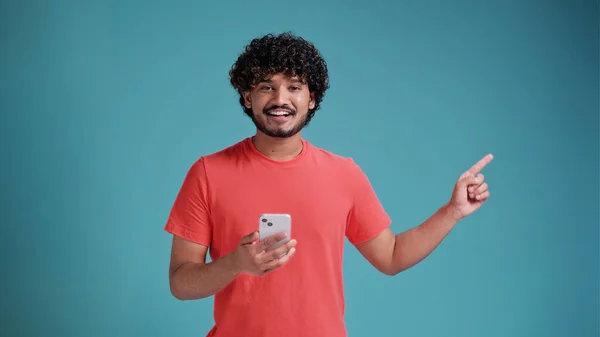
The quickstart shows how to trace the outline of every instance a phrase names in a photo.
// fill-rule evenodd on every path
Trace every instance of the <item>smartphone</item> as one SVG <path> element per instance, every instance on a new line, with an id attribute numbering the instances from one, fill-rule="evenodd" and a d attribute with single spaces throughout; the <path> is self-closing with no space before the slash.
<path id="1" fill-rule="evenodd" d="M 270 245 L 270 249 L 276 248 L 290 241 L 291 235 L 291 216 L 288 214 L 262 214 L 259 218 L 259 240 L 261 241 L 264 239 L 277 233 L 283 232 L 287 233 L 287 237 L 283 239 L 271 246 Z"/>

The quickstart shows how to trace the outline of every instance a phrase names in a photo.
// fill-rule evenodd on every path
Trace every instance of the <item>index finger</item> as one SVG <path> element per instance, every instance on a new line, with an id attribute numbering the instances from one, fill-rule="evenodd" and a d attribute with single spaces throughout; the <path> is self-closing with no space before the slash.
<path id="1" fill-rule="evenodd" d="M 487 154 L 469 169 L 468 172 L 469 172 L 474 175 L 480 172 L 485 166 L 491 162 L 493 158 L 493 154 Z"/>

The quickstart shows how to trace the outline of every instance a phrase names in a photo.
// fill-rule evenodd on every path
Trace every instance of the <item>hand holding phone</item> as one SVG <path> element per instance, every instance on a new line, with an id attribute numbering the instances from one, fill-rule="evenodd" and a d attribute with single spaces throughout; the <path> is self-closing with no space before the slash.
<path id="1" fill-rule="evenodd" d="M 262 214 L 259 219 L 259 230 L 247 235 L 243 237 L 237 249 L 233 251 L 232 256 L 235 266 L 236 272 L 247 273 L 254 275 L 264 275 L 282 266 L 289 261 L 295 252 L 296 241 L 291 238 L 291 216 L 284 214 Z"/>

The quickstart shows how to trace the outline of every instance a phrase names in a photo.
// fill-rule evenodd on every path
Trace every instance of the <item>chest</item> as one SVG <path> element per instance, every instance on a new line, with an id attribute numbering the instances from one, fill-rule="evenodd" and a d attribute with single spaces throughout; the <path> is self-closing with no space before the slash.
<path id="1" fill-rule="evenodd" d="M 340 176 L 325 168 L 318 168 L 298 170 L 263 171 L 258 168 L 249 168 L 230 172 L 221 179 L 214 181 L 211 187 L 211 218 L 213 226 L 213 251 L 218 255 L 224 254 L 236 247 L 242 237 L 258 229 L 260 215 L 266 213 L 286 213 L 292 217 L 292 238 L 297 239 L 299 244 L 321 247 L 331 246 L 331 242 L 340 243 L 344 238 L 347 218 L 351 208 L 353 198 L 349 185 Z"/>

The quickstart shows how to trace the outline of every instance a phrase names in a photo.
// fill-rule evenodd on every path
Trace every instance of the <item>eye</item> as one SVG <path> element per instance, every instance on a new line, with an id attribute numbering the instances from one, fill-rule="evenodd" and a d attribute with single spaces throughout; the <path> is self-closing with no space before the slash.
<path id="1" fill-rule="evenodd" d="M 290 89 L 294 91 L 295 91 L 302 89 L 298 86 L 292 86 Z"/>

